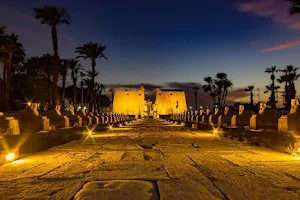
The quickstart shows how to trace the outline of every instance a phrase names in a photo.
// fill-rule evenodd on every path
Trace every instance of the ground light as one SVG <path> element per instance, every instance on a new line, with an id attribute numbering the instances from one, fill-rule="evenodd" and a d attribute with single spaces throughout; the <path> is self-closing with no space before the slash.
<path id="1" fill-rule="evenodd" d="M 15 158 L 15 154 L 13 152 L 11 153 L 6 154 L 6 157 L 5 158 L 7 162 L 10 162 L 14 160 Z"/>
<path id="2" fill-rule="evenodd" d="M 18 148 L 14 148 L 16 149 L 5 150 L 1 152 L 0 150 L 0 164 L 12 162 L 18 159 L 19 159 L 19 150 Z"/>

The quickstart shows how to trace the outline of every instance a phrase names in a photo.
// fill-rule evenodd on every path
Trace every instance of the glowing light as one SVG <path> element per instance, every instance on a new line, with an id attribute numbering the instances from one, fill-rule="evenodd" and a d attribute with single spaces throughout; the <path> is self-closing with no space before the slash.
<path id="1" fill-rule="evenodd" d="M 185 125 L 183 121 L 181 124 L 181 126 L 184 126 Z"/>
<path id="2" fill-rule="evenodd" d="M 88 108 L 84 107 L 85 110 Z"/>
<path id="3" fill-rule="evenodd" d="M 15 160 L 17 161 L 13 161 L 12 164 L 17 164 L 24 163 L 26 161 L 24 160 Z"/>
<path id="4" fill-rule="evenodd" d="M 92 131 L 89 131 L 88 134 L 91 135 L 92 135 Z"/>
<path id="5" fill-rule="evenodd" d="M 219 132 L 216 130 L 213 131 L 215 135 L 216 134 Z"/>
<path id="6" fill-rule="evenodd" d="M 119 123 L 119 127 L 122 127 L 124 125 L 120 124 Z"/>
<path id="7" fill-rule="evenodd" d="M 14 153 L 10 153 L 6 155 L 6 161 L 13 161 L 15 158 L 15 154 Z"/>

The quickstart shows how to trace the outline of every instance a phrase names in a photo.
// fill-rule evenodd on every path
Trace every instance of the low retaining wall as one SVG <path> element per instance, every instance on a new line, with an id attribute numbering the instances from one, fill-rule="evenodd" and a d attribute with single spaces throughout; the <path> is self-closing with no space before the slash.
<path id="1" fill-rule="evenodd" d="M 60 129 L 55 131 L 51 131 L 47 133 L 36 133 L 23 135 L 13 136 L 3 136 L 0 140 L 1 144 L 0 147 L 0 151 L 5 149 L 6 144 L 10 149 L 13 148 L 19 148 L 20 154 L 37 152 L 45 150 L 58 145 L 64 144 L 73 140 L 77 140 L 78 138 L 79 140 L 82 135 L 81 131 L 82 133 L 83 128 L 77 128 L 79 129 L 72 128 L 74 129 Z"/>

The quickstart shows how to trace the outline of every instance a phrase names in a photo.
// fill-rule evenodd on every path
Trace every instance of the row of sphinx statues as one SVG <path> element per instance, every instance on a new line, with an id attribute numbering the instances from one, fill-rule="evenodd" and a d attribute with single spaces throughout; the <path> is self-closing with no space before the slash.
<path id="1" fill-rule="evenodd" d="M 171 116 L 172 120 L 195 123 L 206 124 L 213 124 L 219 127 L 240 128 L 249 127 L 250 129 L 261 130 L 276 130 L 280 132 L 286 132 L 290 131 L 299 132 L 300 130 L 300 103 L 298 99 L 293 99 L 291 102 L 291 108 L 289 112 L 285 113 L 278 109 L 273 109 L 267 108 L 266 103 L 260 103 L 260 109 L 258 113 L 254 113 L 253 111 L 245 110 L 243 105 L 240 105 L 238 111 L 233 111 L 228 108 L 230 107 L 225 107 L 224 111 L 220 111 L 217 107 L 214 112 L 208 110 L 204 111 L 204 110 L 175 114 Z"/>
<path id="2" fill-rule="evenodd" d="M 133 117 L 126 115 L 122 114 L 110 113 L 102 114 L 104 113 L 97 113 L 87 112 L 84 108 L 80 111 L 76 112 L 74 107 L 70 107 L 62 112 L 60 106 L 56 106 L 55 110 L 50 110 L 39 113 L 38 108 L 38 104 L 33 103 L 25 109 L 19 111 L 8 113 L 0 113 L 0 135 L 3 134 L 19 135 L 22 134 L 29 134 L 63 128 L 70 128 L 102 124 L 108 124 L 119 123 L 130 119 Z"/>

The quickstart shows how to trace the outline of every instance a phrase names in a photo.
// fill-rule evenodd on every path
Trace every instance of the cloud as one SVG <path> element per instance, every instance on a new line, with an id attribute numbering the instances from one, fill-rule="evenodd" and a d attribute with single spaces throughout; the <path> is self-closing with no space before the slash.
<path id="1" fill-rule="evenodd" d="M 267 53 L 267 52 L 271 52 L 283 50 L 289 48 L 296 47 L 300 46 L 300 39 L 296 39 L 296 40 L 289 41 L 275 46 L 270 48 L 263 49 L 262 52 Z"/>
<path id="2" fill-rule="evenodd" d="M 291 16 L 289 13 L 290 5 L 287 1 L 281 0 L 257 0 L 253 1 L 253 0 L 249 2 L 239 3 L 237 5 L 237 9 L 242 12 L 252 13 L 253 14 L 257 16 L 264 17 L 268 17 L 270 18 L 277 23 L 283 24 L 287 26 L 290 29 L 296 30 L 300 30 L 300 16 L 296 15 Z"/>
<path id="3" fill-rule="evenodd" d="M 121 89 L 139 89 L 141 85 L 141 83 L 138 83 L 134 84 L 111 84 L 107 85 L 108 88 Z M 146 90 L 151 90 L 162 87 L 161 85 L 149 84 L 143 84 Z"/>
<path id="4" fill-rule="evenodd" d="M 227 105 L 231 105 L 236 102 L 240 101 L 240 99 L 250 96 L 249 95 L 248 93 L 244 91 L 244 88 L 236 88 L 238 89 L 230 90 L 228 93 L 226 101 Z"/>

